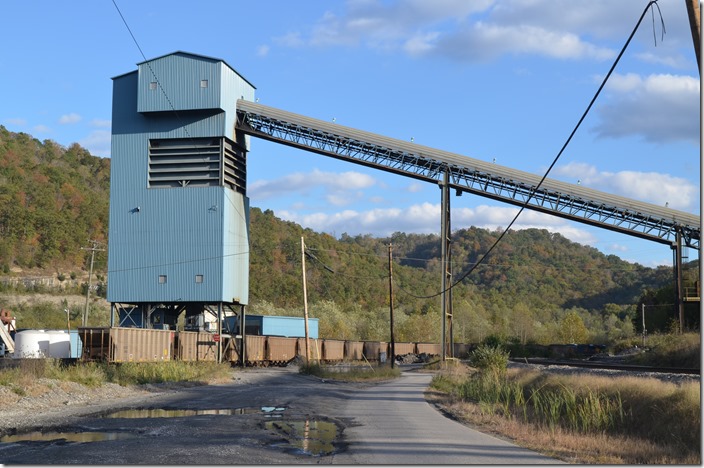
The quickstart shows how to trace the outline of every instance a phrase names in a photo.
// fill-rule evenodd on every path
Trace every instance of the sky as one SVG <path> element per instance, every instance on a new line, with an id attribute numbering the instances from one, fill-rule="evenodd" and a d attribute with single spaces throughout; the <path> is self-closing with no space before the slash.
<path id="1" fill-rule="evenodd" d="M 550 165 L 588 105 L 645 8 L 647 0 L 435 0 L 259 1 L 221 0 L 71 0 L 4 0 L 0 22 L 0 126 L 67 146 L 77 142 L 98 157 L 110 157 L 112 77 L 136 70 L 139 62 L 180 50 L 223 59 L 257 88 L 255 95 L 261 104 L 419 144 L 541 175 Z M 552 178 L 700 215 L 701 166 L 700 79 L 684 0 L 660 0 L 653 15 L 649 11 L 597 102 L 551 172 Z M 337 237 L 346 234 L 438 233 L 440 229 L 440 192 L 438 186 L 253 138 L 247 164 L 250 206 L 273 210 L 276 216 Z M 544 228 L 605 253 L 647 266 L 672 265 L 673 255 L 669 246 L 525 210 L 513 229 Z M 474 226 L 493 230 L 507 226 L 518 208 L 467 193 L 451 199 L 453 230 Z M 698 258 L 697 251 L 685 249 L 691 260 Z"/>

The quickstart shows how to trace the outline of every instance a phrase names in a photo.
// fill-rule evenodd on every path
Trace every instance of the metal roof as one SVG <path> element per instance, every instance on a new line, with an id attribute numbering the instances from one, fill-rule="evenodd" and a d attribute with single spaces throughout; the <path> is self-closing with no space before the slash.
<path id="1" fill-rule="evenodd" d="M 233 67 L 224 60 L 219 58 L 213 57 L 178 50 L 176 51 L 143 61 L 136 64 L 138 66 L 148 62 L 151 62 L 168 56 L 175 55 L 182 55 L 191 57 L 199 59 L 204 59 L 224 63 L 228 67 L 236 74 L 256 90 L 256 87 L 240 73 Z M 121 77 L 128 74 L 136 72 L 137 70 L 125 73 L 112 77 L 113 80 Z"/>

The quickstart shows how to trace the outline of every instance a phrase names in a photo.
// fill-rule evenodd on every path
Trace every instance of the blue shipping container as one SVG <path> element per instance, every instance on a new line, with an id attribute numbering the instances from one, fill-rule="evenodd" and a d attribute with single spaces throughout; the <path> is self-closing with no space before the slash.
<path id="1" fill-rule="evenodd" d="M 298 317 L 272 316 L 252 315 L 245 315 L 245 332 L 250 335 L 263 335 L 289 337 L 305 337 L 305 323 L 304 318 Z M 318 318 L 308 318 L 309 338 L 318 339 Z M 239 334 L 237 317 L 226 317 L 224 326 L 226 330 Z"/>

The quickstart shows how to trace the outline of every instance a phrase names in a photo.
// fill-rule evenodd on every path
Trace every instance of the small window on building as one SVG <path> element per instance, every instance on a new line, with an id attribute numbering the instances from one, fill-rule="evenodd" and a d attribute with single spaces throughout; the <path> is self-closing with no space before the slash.
<path id="1" fill-rule="evenodd" d="M 195 283 L 199 284 L 202 283 L 203 283 L 204 276 L 202 275 L 195 275 Z"/>
<path id="2" fill-rule="evenodd" d="M 200 87 L 203 88 L 207 88 L 208 86 L 208 80 L 201 80 L 200 83 Z"/>
<path id="3" fill-rule="evenodd" d="M 167 276 L 165 275 L 159 275 L 158 280 L 159 284 L 163 284 L 167 283 Z"/>
<path id="4" fill-rule="evenodd" d="M 149 83 L 149 89 L 152 90 L 156 90 L 157 88 L 157 82 L 154 81 Z"/>

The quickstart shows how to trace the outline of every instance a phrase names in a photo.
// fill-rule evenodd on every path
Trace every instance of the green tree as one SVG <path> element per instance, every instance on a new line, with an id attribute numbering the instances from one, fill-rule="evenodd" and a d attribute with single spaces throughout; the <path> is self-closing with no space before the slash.
<path id="1" fill-rule="evenodd" d="M 574 310 L 570 310 L 565 315 L 560 322 L 559 333 L 558 337 L 562 343 L 583 343 L 587 341 L 588 331 L 584 324 L 582 319 L 578 313 Z"/>

